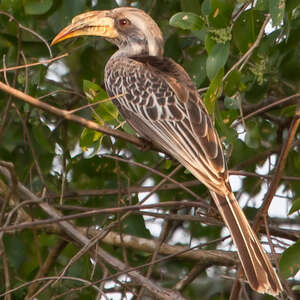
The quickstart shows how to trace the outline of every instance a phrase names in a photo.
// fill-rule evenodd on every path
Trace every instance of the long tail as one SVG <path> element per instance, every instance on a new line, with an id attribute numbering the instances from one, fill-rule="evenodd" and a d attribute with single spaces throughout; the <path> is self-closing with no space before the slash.
<path id="1" fill-rule="evenodd" d="M 210 192 L 230 232 L 234 242 L 238 250 L 239 257 L 241 261 L 245 274 L 251 287 L 259 293 L 265 293 L 273 295 L 277 295 L 282 291 L 282 287 L 278 277 L 273 268 L 269 259 L 263 249 L 256 235 L 250 226 L 233 193 L 230 193 L 229 196 L 221 196 L 210 190 Z"/>

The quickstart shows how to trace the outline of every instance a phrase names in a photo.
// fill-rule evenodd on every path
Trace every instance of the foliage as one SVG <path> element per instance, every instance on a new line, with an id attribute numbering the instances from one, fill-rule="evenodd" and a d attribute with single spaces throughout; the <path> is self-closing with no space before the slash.
<path id="1" fill-rule="evenodd" d="M 223 249 L 224 261 L 231 242 L 222 243 L 220 220 L 209 208 L 207 190 L 182 168 L 176 171 L 177 163 L 166 155 L 155 150 L 142 149 L 124 139 L 116 138 L 63 118 L 46 110 L 41 110 L 2 91 L 0 95 L 0 228 L 15 225 L 10 231 L 0 232 L 0 293 L 16 288 L 11 299 L 28 299 L 37 292 L 36 299 L 51 299 L 55 296 L 65 299 L 94 299 L 102 293 L 113 299 L 131 298 L 140 291 L 140 286 L 127 275 L 116 274 L 119 270 L 106 263 L 96 264 L 93 255 L 87 250 L 78 258 L 79 244 L 53 223 L 38 226 L 33 224 L 22 229 L 22 224 L 52 218 L 36 203 L 19 204 L 32 199 L 24 198 L 16 185 L 16 180 L 50 206 L 60 210 L 63 216 L 103 209 L 101 213 L 73 218 L 73 224 L 87 233 L 87 229 L 108 230 L 97 245 L 130 267 L 139 267 L 139 272 L 146 276 L 151 260 L 166 259 L 154 265 L 149 277 L 157 286 L 174 289 L 194 271 L 198 269 L 198 276 L 190 283 L 188 279 L 179 290 L 185 299 L 228 299 L 234 281 L 227 278 L 236 274 L 233 269 L 225 269 L 215 266 L 206 271 L 213 263 L 198 262 L 200 267 L 190 255 L 177 259 L 175 245 L 188 247 L 198 244 L 201 250 Z M 145 10 L 157 21 L 165 36 L 165 53 L 185 67 L 199 90 L 221 136 L 228 161 L 229 169 L 238 170 L 236 180 L 240 185 L 237 196 L 244 201 L 250 199 L 246 212 L 253 221 L 273 176 L 280 173 L 275 167 L 281 160 L 280 152 L 288 151 L 283 176 L 276 190 L 282 196 L 273 198 L 269 229 L 277 253 L 283 253 L 279 266 L 291 289 L 299 290 L 295 275 L 299 269 L 299 229 L 295 217 L 299 212 L 300 186 L 300 132 L 296 130 L 290 150 L 285 145 L 299 105 L 300 69 L 300 5 L 298 0 L 262 0 L 256 1 L 190 0 L 128 1 L 118 3 L 136 6 Z M 3 68 L 40 62 L 51 58 L 47 43 L 78 14 L 93 9 L 102 10 L 117 7 L 117 0 L 90 0 L 1 0 L 0 5 L 0 32 L 1 80 L 27 94 L 59 109 L 68 110 L 81 117 L 134 135 L 134 131 L 124 122 L 103 89 L 103 73 L 106 61 L 115 51 L 114 46 L 99 38 L 80 38 L 62 43 L 52 49 L 54 55 L 70 54 L 62 59 L 14 70 L 3 72 Z M 165 235 L 164 243 L 171 245 L 171 257 L 160 251 L 158 237 L 163 228 Z M 7 168 L 6 162 L 13 163 L 14 182 L 9 182 L 2 171 Z M 157 207 L 139 212 L 136 207 L 143 199 Z M 63 278 L 54 284 L 45 277 L 60 276 L 70 261 Z M 155 240 L 157 252 L 142 247 Z M 111 233 L 117 233 L 122 241 L 110 240 Z M 154 299 L 150 291 L 145 289 L 144 298 Z M 187 203 L 199 201 L 197 210 Z M 174 171 L 173 181 L 163 178 Z M 45 278 L 37 284 L 31 283 L 35 278 Z M 151 192 L 156 187 L 149 200 L 144 192 Z M 252 292 L 251 300 L 259 298 Z M 173 200 L 183 204 L 180 208 Z M 162 206 L 171 200 L 170 206 Z M 287 211 L 293 205 L 290 215 Z"/>

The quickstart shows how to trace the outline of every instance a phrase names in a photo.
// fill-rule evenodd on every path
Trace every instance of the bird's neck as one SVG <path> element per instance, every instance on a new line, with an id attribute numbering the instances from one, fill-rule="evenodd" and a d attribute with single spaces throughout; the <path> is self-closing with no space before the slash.
<path id="1" fill-rule="evenodd" d="M 151 55 L 149 52 L 149 48 L 147 43 L 131 43 L 124 46 L 119 48 L 119 49 L 113 56 L 114 58 L 119 57 L 128 57 L 144 55 Z"/>
<path id="2" fill-rule="evenodd" d="M 143 45 L 136 44 L 134 45 L 129 45 L 123 48 L 121 48 L 116 52 L 114 53 L 112 57 L 115 58 L 124 57 L 128 57 L 144 55 L 150 55 L 148 49 Z"/>
<path id="3" fill-rule="evenodd" d="M 119 49 L 113 56 L 114 58 L 118 57 L 122 57 L 143 56 L 162 56 L 163 54 L 163 43 L 159 43 L 155 40 L 144 39 L 140 39 L 140 40 L 131 41 L 129 44 L 129 42 L 125 42 L 121 44 L 118 44 Z"/>

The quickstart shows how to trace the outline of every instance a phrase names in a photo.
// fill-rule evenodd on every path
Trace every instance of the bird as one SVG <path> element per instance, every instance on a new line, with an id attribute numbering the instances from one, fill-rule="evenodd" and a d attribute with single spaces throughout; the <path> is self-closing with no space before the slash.
<path id="1" fill-rule="evenodd" d="M 107 92 L 123 117 L 137 133 L 142 138 L 150 141 L 155 148 L 160 149 L 179 162 L 207 187 L 230 233 L 234 243 L 237 248 L 239 258 L 248 282 L 252 289 L 260 293 L 264 293 L 276 296 L 282 292 L 282 285 L 271 263 L 238 203 L 230 186 L 228 172 L 220 140 L 209 114 L 199 95 L 195 86 L 186 71 L 172 59 L 164 56 L 164 41 L 162 33 L 159 27 L 152 17 L 142 10 L 134 7 L 121 7 L 110 10 L 96 11 L 89 11 L 76 16 L 72 20 L 71 24 L 60 31 L 52 41 L 51 46 L 64 40 L 80 36 L 100 36 L 119 48 L 110 58 L 105 67 L 104 83 Z"/>

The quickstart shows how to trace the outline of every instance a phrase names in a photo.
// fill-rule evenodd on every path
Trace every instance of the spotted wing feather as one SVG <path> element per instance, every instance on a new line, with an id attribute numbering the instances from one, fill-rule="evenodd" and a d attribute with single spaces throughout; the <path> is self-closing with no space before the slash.
<path id="1" fill-rule="evenodd" d="M 197 177 L 201 169 L 201 179 L 208 187 L 217 192 L 221 189 L 224 183 L 224 179 L 227 175 L 220 142 L 205 108 L 200 100 L 195 88 L 184 69 L 168 58 L 151 57 L 147 56 L 124 59 L 117 59 L 110 61 L 106 68 L 106 88 L 110 96 L 120 95 L 114 102 L 123 116 L 141 136 L 152 141 L 156 142 L 157 146 L 162 148 L 188 168 L 197 170 Z"/>
<path id="2" fill-rule="evenodd" d="M 205 108 L 202 103 L 191 81 L 183 68 L 168 58 L 148 57 L 138 57 L 129 59 L 111 59 L 106 68 L 106 88 L 111 97 L 119 95 L 114 101 L 122 115 L 141 136 L 148 139 L 157 146 L 170 154 L 188 169 L 197 178 L 207 186 L 229 230 L 238 249 L 238 253 L 247 278 L 251 287 L 261 293 L 268 293 L 276 295 L 282 290 L 281 284 L 255 234 L 252 230 L 243 212 L 240 208 L 231 189 L 229 184 L 220 142 Z"/>

